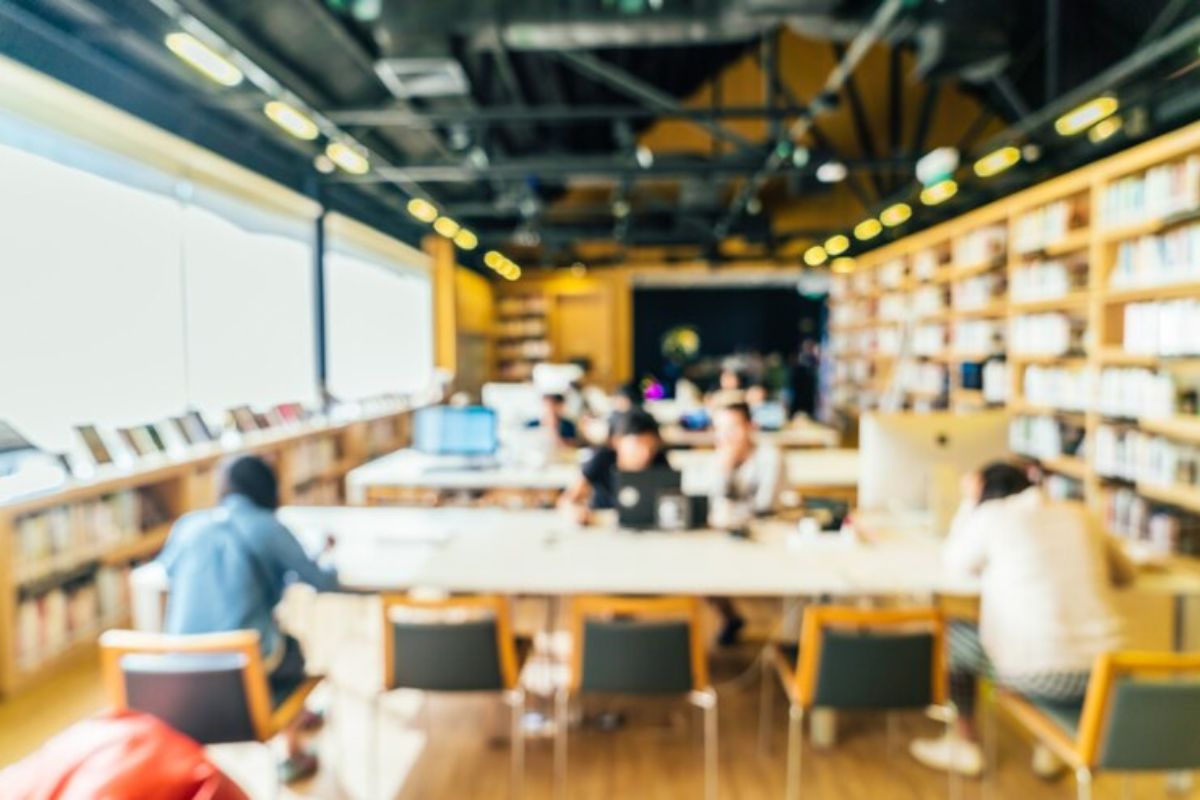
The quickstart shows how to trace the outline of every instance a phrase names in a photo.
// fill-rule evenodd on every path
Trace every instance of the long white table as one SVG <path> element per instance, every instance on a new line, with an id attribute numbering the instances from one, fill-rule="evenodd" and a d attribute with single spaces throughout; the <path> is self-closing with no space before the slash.
<path id="1" fill-rule="evenodd" d="M 468 468 L 455 459 L 443 459 L 408 449 L 403 449 L 376 459 L 352 470 L 346 476 L 347 497 L 350 503 L 363 504 L 369 501 L 373 493 L 410 489 L 427 489 L 445 491 L 474 491 L 507 490 L 533 492 L 560 492 L 577 480 L 579 473 L 578 462 L 563 458 L 553 459 L 539 465 L 499 462 L 485 468 Z"/>

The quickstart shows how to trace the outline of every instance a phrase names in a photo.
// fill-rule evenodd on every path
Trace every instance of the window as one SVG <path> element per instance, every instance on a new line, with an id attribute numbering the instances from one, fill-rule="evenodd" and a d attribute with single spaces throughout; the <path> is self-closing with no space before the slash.
<path id="1" fill-rule="evenodd" d="M 382 394 L 417 392 L 429 388 L 433 374 L 432 285 L 423 265 L 428 261 L 422 254 L 393 241 L 388 255 L 355 247 L 338 236 L 337 241 L 325 257 L 327 385 L 332 394 L 340 399 L 355 399 Z"/>

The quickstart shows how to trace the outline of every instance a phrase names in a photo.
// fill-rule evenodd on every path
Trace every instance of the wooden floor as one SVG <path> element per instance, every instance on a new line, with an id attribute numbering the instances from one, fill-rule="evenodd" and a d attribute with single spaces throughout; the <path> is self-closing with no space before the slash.
<path id="1" fill-rule="evenodd" d="M 504 711 L 484 698 L 437 697 L 429 701 L 415 695 L 390 698 L 380 720 L 376 795 L 411 800 L 418 798 L 508 799 L 509 756 Z M 619 730 L 605 731 L 592 724 L 571 731 L 569 752 L 571 800 L 622 798 L 669 800 L 702 796 L 699 713 L 680 703 L 611 700 L 584 710 L 590 715 L 605 708 L 624 712 L 627 721 Z M 902 715 L 890 742 L 883 715 L 861 714 L 840 719 L 839 744 L 830 751 L 804 747 L 804 797 L 832 800 L 920 799 L 946 796 L 946 778 L 913 762 L 905 750 L 911 736 L 938 734 L 940 727 L 918 715 Z M 718 657 L 713 671 L 720 693 L 720 795 L 723 800 L 756 800 L 783 796 L 785 713 L 782 696 L 776 695 L 773 752 L 763 757 L 756 749 L 758 686 L 752 649 Z M 17 700 L 0 705 L 0 765 L 22 757 L 60 727 L 101 707 L 102 700 L 95 663 L 87 663 Z M 367 753 L 371 727 L 367 699 L 341 691 L 329 693 L 329 723 L 314 744 L 322 751 L 323 769 L 316 779 L 284 796 L 355 800 L 366 797 Z M 1003 733 L 1000 768 L 985 781 L 964 781 L 964 800 L 990 798 L 1034 800 L 1075 797 L 1071 778 L 1047 784 L 1033 776 L 1028 767 L 1029 747 L 1011 732 Z M 543 740 L 528 744 L 526 798 L 551 798 L 551 742 Z M 1136 780 L 1133 798 L 1200 798 L 1200 790 L 1169 796 L 1160 775 Z M 234 750 L 220 754 L 223 764 L 262 773 L 262 754 Z M 1096 798 L 1124 798 L 1121 777 L 1100 779 Z"/>

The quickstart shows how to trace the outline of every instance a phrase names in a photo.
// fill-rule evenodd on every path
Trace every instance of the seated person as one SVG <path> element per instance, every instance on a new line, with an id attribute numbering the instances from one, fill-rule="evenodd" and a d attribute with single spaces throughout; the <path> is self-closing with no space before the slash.
<path id="1" fill-rule="evenodd" d="M 710 409 L 715 409 L 735 403 L 744 402 L 746 398 L 745 383 L 741 375 L 732 368 L 724 368 L 719 375 L 717 388 L 708 394 L 706 403 Z"/>
<path id="2" fill-rule="evenodd" d="M 765 445 L 756 445 L 754 438 L 755 428 L 749 406 L 744 403 L 736 403 L 717 410 L 714 422 L 716 468 L 710 485 L 709 522 L 714 528 L 741 527 L 753 516 L 769 515 L 777 510 L 783 478 L 782 459 L 778 449 Z M 721 645 L 733 645 L 746 621 L 736 610 L 730 597 L 713 598 L 712 602 L 723 618 L 723 626 L 718 640 Z"/>
<path id="3" fill-rule="evenodd" d="M 540 419 L 529 421 L 527 428 L 538 428 L 551 432 L 557 447 L 572 447 L 576 445 L 578 437 L 577 426 L 573 421 L 565 416 L 565 398 L 560 394 L 547 394 L 542 399 L 542 409 Z"/>
<path id="4" fill-rule="evenodd" d="M 768 401 L 768 391 L 766 386 L 761 383 L 753 383 L 745 390 L 745 402 L 751 409 L 755 409 L 764 404 Z"/>
<path id="5" fill-rule="evenodd" d="M 942 738 L 913 741 L 910 752 L 918 761 L 940 770 L 951 769 L 972 777 L 980 774 L 984 766 L 973 716 L 978 676 L 990 675 L 1000 684 L 1033 699 L 1066 704 L 1082 703 L 1095 656 L 1121 647 L 1123 626 L 1112 605 L 1111 585 L 1131 582 L 1135 570 L 1120 548 L 1081 503 L 1053 501 L 1029 481 L 1025 471 L 1010 463 L 998 462 L 964 478 L 964 502 L 952 526 L 943 554 L 946 568 L 955 575 L 980 577 L 980 626 L 952 622 L 949 632 L 951 698 L 960 713 L 957 733 Z"/>
<path id="6" fill-rule="evenodd" d="M 641 409 L 635 409 L 618 416 L 614 421 L 610 444 L 596 449 L 588 461 L 583 465 L 580 479 L 565 491 L 559 501 L 559 506 L 581 524 L 589 523 L 593 510 L 616 508 L 617 473 L 643 471 L 658 467 L 669 467 L 657 422 L 649 413 Z"/>
<path id="7" fill-rule="evenodd" d="M 190 513 L 176 523 L 158 559 L 170 580 L 165 629 L 169 634 L 199 634 L 251 629 L 259 631 L 263 656 L 274 696 L 283 697 L 305 679 L 304 660 L 297 641 L 281 631 L 273 614 L 289 581 L 300 580 L 321 591 L 337 588 L 336 572 L 311 561 L 293 534 L 274 517 L 279 503 L 277 479 L 271 467 L 258 456 L 238 456 L 222 466 L 219 479 L 220 504 L 216 508 Z M 284 780 L 293 782 L 316 771 L 316 758 L 300 749 L 298 726 L 288 730 L 288 758 L 280 768 Z"/>

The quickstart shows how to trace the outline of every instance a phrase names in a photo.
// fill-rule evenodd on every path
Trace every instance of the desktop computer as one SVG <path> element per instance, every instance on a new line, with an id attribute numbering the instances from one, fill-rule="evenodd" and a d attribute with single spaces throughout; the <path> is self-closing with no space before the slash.
<path id="1" fill-rule="evenodd" d="M 420 452 L 431 455 L 462 457 L 468 461 L 493 461 L 498 445 L 496 415 L 491 409 L 480 406 L 459 407 L 445 406 L 436 406 L 417 410 L 413 420 L 413 447 Z"/>
<path id="2" fill-rule="evenodd" d="M 962 475 L 1008 454 L 1008 416 L 1002 411 L 959 414 L 949 412 L 927 413 L 867 413 L 860 420 L 860 471 L 858 487 L 858 505 L 862 510 L 909 511 L 930 511 L 937 533 L 946 533 L 961 498 L 959 486 Z"/>

